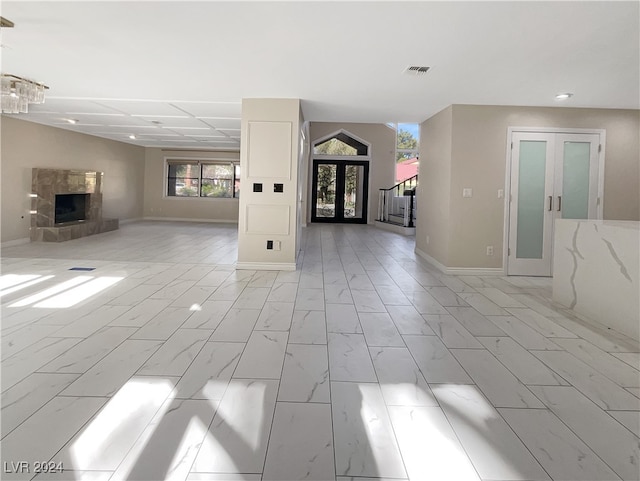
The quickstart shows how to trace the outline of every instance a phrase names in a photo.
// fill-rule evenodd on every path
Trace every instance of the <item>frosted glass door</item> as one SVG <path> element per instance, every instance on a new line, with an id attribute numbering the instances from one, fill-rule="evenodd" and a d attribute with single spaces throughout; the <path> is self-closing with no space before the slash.
<path id="1" fill-rule="evenodd" d="M 600 134 L 588 134 L 533 132 L 512 132 L 512 138 L 509 219 L 509 237 L 507 271 L 508 275 L 550 276 L 552 272 L 554 223 L 557 218 L 586 219 L 601 218 L 602 207 L 598 204 L 601 186 L 600 171 Z"/>
<path id="2" fill-rule="evenodd" d="M 556 158 L 554 198 L 555 213 L 557 218 L 582 219 L 597 218 L 598 200 L 598 157 L 599 135 L 595 134 L 557 134 L 556 141 Z"/>
<path id="3" fill-rule="evenodd" d="M 550 233 L 552 228 L 553 214 L 552 210 L 553 194 L 554 146 L 552 134 L 543 134 L 515 133 L 513 139 L 511 182 L 510 232 L 509 244 L 511 251 L 508 266 L 508 275 L 522 275 L 547 276 L 551 274 L 551 242 Z"/>

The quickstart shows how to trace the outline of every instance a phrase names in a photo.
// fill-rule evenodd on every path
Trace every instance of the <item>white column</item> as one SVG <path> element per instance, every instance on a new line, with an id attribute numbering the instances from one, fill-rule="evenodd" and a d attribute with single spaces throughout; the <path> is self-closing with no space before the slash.
<path id="1" fill-rule="evenodd" d="M 296 237 L 298 233 L 297 220 L 298 161 L 301 127 L 300 99 L 243 99 L 242 112 L 241 151 L 241 178 L 242 185 L 239 210 L 238 260 L 237 269 L 280 270 L 296 270 Z M 283 192 L 275 192 L 280 185 Z M 274 248 L 268 250 L 268 244 Z"/>

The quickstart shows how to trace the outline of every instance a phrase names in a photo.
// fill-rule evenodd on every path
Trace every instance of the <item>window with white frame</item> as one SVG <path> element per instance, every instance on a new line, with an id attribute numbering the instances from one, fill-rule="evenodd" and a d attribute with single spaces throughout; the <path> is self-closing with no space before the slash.
<path id="1" fill-rule="evenodd" d="M 396 130 L 396 182 L 401 182 L 416 175 L 418 171 L 419 159 L 419 134 L 420 128 L 419 124 L 399 123 L 392 123 L 388 125 Z"/>
<path id="2" fill-rule="evenodd" d="M 219 198 L 238 198 L 240 193 L 240 166 L 238 161 L 212 160 L 167 159 L 167 196 L 174 197 L 196 197 Z"/>

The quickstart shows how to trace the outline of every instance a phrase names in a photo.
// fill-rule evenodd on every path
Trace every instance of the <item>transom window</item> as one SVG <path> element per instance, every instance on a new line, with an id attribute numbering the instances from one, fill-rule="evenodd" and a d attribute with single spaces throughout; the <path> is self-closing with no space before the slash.
<path id="1" fill-rule="evenodd" d="M 418 171 L 419 159 L 419 132 L 420 128 L 419 124 L 400 123 L 398 124 L 387 124 L 396 130 L 396 182 L 401 182 L 416 175 Z"/>
<path id="2" fill-rule="evenodd" d="M 321 141 L 314 145 L 313 152 L 315 154 L 341 156 L 364 156 L 368 155 L 368 146 L 343 132 L 339 132 L 329 138 Z"/>
<path id="3" fill-rule="evenodd" d="M 233 198 L 238 198 L 240 191 L 240 166 L 238 161 L 203 161 L 183 159 L 167 159 L 167 168 L 167 196 L 184 197 Z"/>

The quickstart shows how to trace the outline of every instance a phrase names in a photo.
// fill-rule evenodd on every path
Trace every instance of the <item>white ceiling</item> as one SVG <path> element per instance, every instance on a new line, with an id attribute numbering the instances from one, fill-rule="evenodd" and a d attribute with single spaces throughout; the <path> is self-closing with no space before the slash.
<path id="1" fill-rule="evenodd" d="M 305 120 L 359 122 L 421 122 L 451 104 L 558 106 L 638 109 L 640 105 L 640 3 L 611 1 L 531 2 L 376 2 L 358 1 L 284 2 L 84 1 L 62 2 L 1 1 L 1 15 L 15 23 L 15 29 L 2 29 L 2 71 L 49 84 L 46 104 L 30 107 L 30 114 L 19 114 L 19 118 L 145 146 L 239 150 L 241 98 L 278 97 L 301 98 Z M 402 73 L 410 65 L 426 65 L 432 68 L 425 76 L 413 77 Z M 574 92 L 573 98 L 560 103 L 553 98 L 558 92 Z M 73 126 L 66 119 L 79 120 Z"/>

